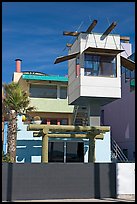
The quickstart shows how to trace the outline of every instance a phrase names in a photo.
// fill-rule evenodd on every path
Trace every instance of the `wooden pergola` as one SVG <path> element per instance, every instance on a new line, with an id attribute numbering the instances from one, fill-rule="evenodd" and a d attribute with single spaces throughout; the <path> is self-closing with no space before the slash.
<path id="1" fill-rule="evenodd" d="M 27 129 L 29 131 L 36 131 L 32 134 L 36 137 L 38 137 L 42 136 L 42 155 L 41 159 L 42 163 L 48 163 L 48 138 L 82 138 L 80 139 L 88 138 L 89 140 L 89 162 L 94 162 L 95 160 L 95 140 L 98 139 L 104 139 L 104 135 L 103 134 L 110 131 L 110 127 L 108 126 L 81 126 L 63 125 L 45 125 L 39 124 L 41 125 L 35 124 L 30 124 Z"/>

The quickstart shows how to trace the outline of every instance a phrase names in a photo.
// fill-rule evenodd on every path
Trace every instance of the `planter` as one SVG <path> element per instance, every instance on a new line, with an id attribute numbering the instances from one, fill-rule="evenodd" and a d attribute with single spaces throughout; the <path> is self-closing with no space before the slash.
<path id="1" fill-rule="evenodd" d="M 40 120 L 36 120 L 38 121 L 33 121 L 33 124 L 41 124 L 42 121 Z"/>

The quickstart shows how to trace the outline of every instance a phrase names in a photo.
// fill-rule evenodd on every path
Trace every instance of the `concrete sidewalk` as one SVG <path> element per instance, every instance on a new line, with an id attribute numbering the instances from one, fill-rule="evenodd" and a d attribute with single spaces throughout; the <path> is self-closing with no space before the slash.
<path id="1" fill-rule="evenodd" d="M 135 199 L 134 198 L 126 199 L 128 198 L 123 199 L 125 198 L 121 199 L 121 198 L 116 199 L 110 198 L 96 199 L 92 199 L 92 198 L 90 199 L 53 199 L 37 200 L 25 200 L 11 201 L 14 202 L 135 202 Z"/>

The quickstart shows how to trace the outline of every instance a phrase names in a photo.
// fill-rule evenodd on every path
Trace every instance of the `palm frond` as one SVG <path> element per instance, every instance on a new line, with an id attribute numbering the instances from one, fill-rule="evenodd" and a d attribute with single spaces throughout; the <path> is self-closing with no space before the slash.
<path id="1" fill-rule="evenodd" d="M 21 113 L 21 112 L 26 110 L 27 111 L 31 111 L 35 109 L 35 107 L 29 107 L 30 102 L 29 98 L 29 94 L 22 89 L 18 83 L 13 82 L 9 84 L 3 84 L 4 94 L 3 100 L 4 108 L 5 106 L 7 110 L 14 110 L 19 113 Z"/>

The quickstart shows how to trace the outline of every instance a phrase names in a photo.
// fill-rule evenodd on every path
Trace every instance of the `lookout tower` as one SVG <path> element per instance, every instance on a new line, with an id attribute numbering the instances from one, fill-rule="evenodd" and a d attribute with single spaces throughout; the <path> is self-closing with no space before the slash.
<path id="1" fill-rule="evenodd" d="M 100 106 L 104 105 L 108 103 L 112 102 L 117 99 L 121 98 L 121 65 L 127 66 L 131 70 L 133 70 L 135 65 L 132 61 L 128 60 L 120 54 L 125 51 L 121 47 L 121 36 L 117 34 L 111 34 L 112 29 L 113 30 L 117 23 L 113 22 L 106 30 L 104 33 L 96 33 L 92 32 L 97 23 L 97 20 L 94 20 L 86 31 L 87 32 L 63 32 L 64 35 L 68 35 L 76 37 L 76 38 L 73 44 L 66 44 L 69 48 L 68 55 L 59 57 L 55 60 L 55 64 L 68 60 L 68 79 L 69 77 L 68 86 L 68 100 L 69 104 L 78 105 L 83 105 L 88 107 L 89 119 L 89 125 L 100 125 Z"/>

